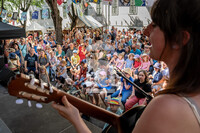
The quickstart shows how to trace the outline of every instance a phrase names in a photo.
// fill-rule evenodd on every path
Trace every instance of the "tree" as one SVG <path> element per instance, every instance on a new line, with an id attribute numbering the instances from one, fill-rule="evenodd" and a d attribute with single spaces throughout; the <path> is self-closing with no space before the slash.
<path id="1" fill-rule="evenodd" d="M 51 16 L 53 20 L 55 30 L 56 34 L 56 41 L 60 44 L 62 44 L 63 39 L 62 28 L 62 20 L 63 20 L 61 16 L 60 17 L 60 12 L 57 5 L 57 0 L 45 0 L 49 7 L 50 7 L 51 11 Z"/>
<path id="2" fill-rule="evenodd" d="M 27 12 L 30 7 L 30 6 L 34 6 L 42 8 L 41 7 L 41 5 L 45 2 L 42 0 L 4 0 L 4 4 L 3 6 L 6 10 L 11 11 L 12 11 L 12 12 L 16 10 L 17 11 L 19 12 L 17 13 L 23 12 Z M 19 18 L 19 21 L 23 27 L 24 28 L 26 28 L 26 21 L 22 22 Z"/>
<path id="3" fill-rule="evenodd" d="M 72 11 L 72 13 L 69 12 L 68 15 L 70 17 L 71 21 L 71 30 L 76 26 L 78 17 L 75 13 L 75 10 L 73 2 L 71 5 Z"/>

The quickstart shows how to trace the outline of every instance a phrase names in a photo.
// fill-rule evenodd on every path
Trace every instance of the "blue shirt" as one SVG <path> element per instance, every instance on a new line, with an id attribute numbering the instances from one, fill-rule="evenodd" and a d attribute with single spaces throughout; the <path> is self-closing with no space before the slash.
<path id="1" fill-rule="evenodd" d="M 126 81 L 126 85 L 130 85 L 130 88 L 127 90 L 125 88 L 124 82 L 122 77 L 121 79 L 121 82 L 123 82 L 123 87 L 122 91 L 128 91 L 132 91 L 132 88 L 133 86 L 130 82 Z M 129 77 L 129 81 L 130 79 L 133 83 L 134 81 L 135 80 L 131 77 Z"/>
<path id="2" fill-rule="evenodd" d="M 131 68 L 133 63 L 134 63 L 134 61 L 129 59 L 126 59 L 126 64 L 125 68 Z"/>
<path id="3" fill-rule="evenodd" d="M 27 53 L 27 45 L 25 44 L 23 45 L 19 44 L 19 47 L 22 53 L 23 57 L 25 57 Z"/>
<path id="4" fill-rule="evenodd" d="M 137 51 L 133 51 L 133 49 L 131 49 L 130 53 L 134 53 L 135 56 L 136 54 L 141 55 L 141 51 L 138 49 L 135 50 Z"/>
<path id="5" fill-rule="evenodd" d="M 153 78 L 152 82 L 155 83 L 159 82 L 162 78 L 163 76 L 161 72 L 160 71 L 156 73 L 155 73 L 155 71 L 153 73 L 154 77 Z M 156 74 L 154 76 L 154 73 Z"/>

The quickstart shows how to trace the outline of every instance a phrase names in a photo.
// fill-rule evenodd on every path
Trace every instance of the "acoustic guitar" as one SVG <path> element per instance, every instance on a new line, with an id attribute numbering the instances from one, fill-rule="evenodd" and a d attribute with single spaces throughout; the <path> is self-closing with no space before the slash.
<path id="1" fill-rule="evenodd" d="M 20 75 L 17 75 L 9 81 L 8 86 L 8 91 L 10 95 L 20 98 L 24 98 L 26 99 L 44 103 L 48 103 L 52 101 L 62 104 L 61 99 L 64 95 L 66 96 L 69 102 L 77 108 L 79 109 L 79 111 L 86 115 L 88 115 L 100 120 L 101 120 L 113 126 L 106 127 L 108 128 L 102 132 L 113 133 L 131 133 L 138 119 L 142 113 L 145 107 L 146 106 L 138 106 L 129 110 L 121 115 L 117 115 L 113 113 L 101 108 L 83 100 L 71 95 L 64 92 L 54 87 L 50 88 L 46 85 L 45 85 L 43 90 L 40 86 L 39 81 L 40 80 L 35 79 L 35 84 L 33 85 L 31 84 L 31 80 L 30 76 L 22 74 L 18 74 Z M 49 91 L 53 89 L 53 92 Z"/>

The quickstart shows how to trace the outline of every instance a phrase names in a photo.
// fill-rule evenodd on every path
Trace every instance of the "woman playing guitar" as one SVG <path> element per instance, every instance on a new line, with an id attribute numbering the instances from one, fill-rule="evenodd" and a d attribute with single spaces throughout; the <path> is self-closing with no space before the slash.
<path id="1" fill-rule="evenodd" d="M 168 65 L 170 72 L 170 80 L 166 90 L 163 91 L 150 102 L 144 111 L 136 125 L 132 133 L 200 133 L 200 110 L 197 108 L 200 108 L 200 80 L 199 76 L 200 58 L 199 54 L 200 46 L 200 4 L 199 0 L 157 0 L 154 4 L 151 15 L 153 21 L 143 33 L 148 36 L 152 45 L 150 55 L 150 57 L 156 60 L 164 61 Z M 81 132 L 86 133 L 90 132 L 88 128 L 80 117 L 78 109 L 71 105 L 68 101 L 65 96 L 62 99 L 64 106 L 53 103 L 52 106 L 59 111 L 59 113 L 73 124 L 79 133 Z"/>

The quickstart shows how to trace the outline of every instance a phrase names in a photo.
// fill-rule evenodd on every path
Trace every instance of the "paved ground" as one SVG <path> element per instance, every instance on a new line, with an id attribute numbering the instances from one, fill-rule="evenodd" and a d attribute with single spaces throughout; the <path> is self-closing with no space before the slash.
<path id="1" fill-rule="evenodd" d="M 41 109 L 37 109 L 35 106 L 35 102 L 32 102 L 32 106 L 30 109 L 27 105 L 27 100 L 24 100 L 24 103 L 20 105 L 16 105 L 15 102 L 16 98 L 11 96 L 7 93 L 6 89 L 0 85 L 0 133 L 10 133 L 8 132 L 17 133 L 74 133 L 76 132 L 73 126 L 65 119 L 58 114 L 50 105 L 51 104 L 42 104 L 45 106 Z M 92 123 L 93 123 L 99 126 L 97 127 L 89 122 L 85 122 L 89 127 L 93 133 L 99 133 L 101 132 L 101 128 L 99 128 L 99 127 L 103 127 L 103 123 L 91 118 Z"/>

